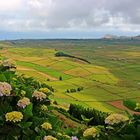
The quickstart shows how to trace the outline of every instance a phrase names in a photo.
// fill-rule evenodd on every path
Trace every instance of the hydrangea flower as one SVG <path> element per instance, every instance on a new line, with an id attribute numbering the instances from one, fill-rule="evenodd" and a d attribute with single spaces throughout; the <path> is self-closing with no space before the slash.
<path id="1" fill-rule="evenodd" d="M 42 105 L 41 108 L 42 111 L 48 111 L 48 107 L 46 105 Z"/>
<path id="2" fill-rule="evenodd" d="M 83 134 L 84 137 L 90 137 L 88 136 L 96 137 L 97 133 L 97 132 L 96 128 L 92 127 L 87 129 L 86 129 Z"/>
<path id="3" fill-rule="evenodd" d="M 71 140 L 77 140 L 79 139 L 75 136 L 73 136 L 72 135 Z"/>
<path id="4" fill-rule="evenodd" d="M 48 88 L 40 88 L 39 91 L 41 92 L 48 93 L 49 92 Z"/>
<path id="5" fill-rule="evenodd" d="M 112 124 L 117 124 L 121 122 L 124 122 L 130 119 L 128 117 L 121 114 L 113 113 L 114 114 L 110 114 L 105 120 L 106 125 L 107 124 L 114 125 Z"/>
<path id="6" fill-rule="evenodd" d="M 46 130 L 52 129 L 52 125 L 50 123 L 46 122 L 42 124 L 41 127 Z"/>
<path id="7" fill-rule="evenodd" d="M 56 140 L 58 139 L 50 135 L 47 136 L 45 136 L 43 140 Z"/>
<path id="8" fill-rule="evenodd" d="M 45 96 L 47 95 L 42 92 L 38 91 L 34 91 L 32 95 L 32 97 L 34 97 L 38 100 L 43 101 L 41 100 L 46 99 L 47 96 Z"/>
<path id="9" fill-rule="evenodd" d="M 23 97 L 23 98 L 19 100 L 17 104 L 20 108 L 24 108 L 31 103 L 29 98 L 25 97 Z"/>
<path id="10" fill-rule="evenodd" d="M 5 96 L 3 95 L 7 96 L 11 96 L 10 95 L 12 89 L 11 85 L 5 82 L 0 82 L 0 96 Z"/>
<path id="11" fill-rule="evenodd" d="M 15 63 L 13 60 L 7 59 L 5 60 L 3 60 L 1 64 L 1 66 L 9 69 L 15 68 L 14 69 L 16 68 Z"/>
<path id="12" fill-rule="evenodd" d="M 15 111 L 11 111 L 13 112 L 6 113 L 6 116 L 5 114 L 6 121 L 15 122 L 13 123 L 21 121 L 23 118 L 23 114 L 21 112 Z"/>

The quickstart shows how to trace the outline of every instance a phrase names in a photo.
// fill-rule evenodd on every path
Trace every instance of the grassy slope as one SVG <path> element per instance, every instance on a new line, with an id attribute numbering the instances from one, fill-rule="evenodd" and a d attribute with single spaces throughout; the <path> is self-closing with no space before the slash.
<path id="1" fill-rule="evenodd" d="M 54 86 L 55 90 L 54 96 L 51 97 L 56 100 L 60 103 L 67 106 L 69 102 L 70 103 L 77 103 L 89 107 L 93 107 L 103 111 L 120 111 L 107 103 L 107 102 L 113 100 L 118 100 L 127 98 L 133 98 L 140 97 L 138 89 L 139 75 L 139 60 L 140 50 L 137 44 L 132 46 L 125 44 L 123 46 L 119 46 L 118 43 L 114 45 L 114 44 L 106 42 L 86 42 L 81 41 L 69 42 L 63 42 L 59 42 L 40 43 L 34 43 L 28 42 L 24 44 L 18 44 L 19 48 L 10 48 L 5 52 L 3 52 L 3 56 L 8 56 L 13 59 L 17 61 L 18 66 L 34 70 L 19 70 L 19 72 L 35 77 L 40 80 L 46 82 L 46 78 L 41 74 L 36 72 L 41 72 L 49 75 L 58 79 L 60 75 L 63 77 L 63 81 L 49 81 L 48 84 Z M 92 62 L 91 65 L 76 61 L 75 59 L 59 58 L 53 57 L 57 49 L 62 50 L 77 56 L 80 57 L 85 58 Z M 76 88 L 80 86 L 84 87 L 84 90 L 81 92 L 67 94 L 65 91 L 71 88 Z M 40 44 L 44 47 L 50 48 L 52 49 L 41 48 L 37 48 Z M 30 46 L 35 48 L 26 48 L 26 46 Z M 105 47 L 103 46 L 108 45 Z"/>

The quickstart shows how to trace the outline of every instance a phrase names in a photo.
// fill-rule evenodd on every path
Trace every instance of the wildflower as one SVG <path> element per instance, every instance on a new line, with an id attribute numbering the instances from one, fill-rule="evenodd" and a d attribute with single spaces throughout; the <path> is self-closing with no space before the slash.
<path id="1" fill-rule="evenodd" d="M 21 112 L 15 111 L 11 111 L 13 112 L 6 113 L 5 117 L 6 119 L 6 121 L 14 122 L 18 122 L 22 120 L 23 118 L 23 114 Z"/>
<path id="2" fill-rule="evenodd" d="M 49 92 L 48 88 L 40 88 L 39 91 L 41 92 L 48 93 Z"/>
<path id="3" fill-rule="evenodd" d="M 97 130 L 93 127 L 86 129 L 83 134 L 84 137 L 93 136 L 91 137 L 96 137 L 97 133 Z"/>
<path id="4" fill-rule="evenodd" d="M 56 140 L 58 139 L 50 135 L 47 136 L 45 136 L 43 140 Z"/>
<path id="5" fill-rule="evenodd" d="M 42 124 L 41 127 L 46 130 L 52 129 L 52 125 L 50 123 L 46 122 Z"/>
<path id="6" fill-rule="evenodd" d="M 41 108 L 42 111 L 48 111 L 48 107 L 46 105 L 42 105 Z"/>
<path id="7" fill-rule="evenodd" d="M 129 118 L 121 114 L 119 114 L 115 113 L 110 115 L 105 119 L 105 123 L 107 124 L 114 125 L 112 124 L 117 124 L 121 122 L 125 122 L 125 121 L 129 120 Z"/>
<path id="8" fill-rule="evenodd" d="M 75 136 L 73 136 L 72 135 L 71 140 L 77 140 L 79 139 Z"/>
<path id="9" fill-rule="evenodd" d="M 46 99 L 47 96 L 45 96 L 47 95 L 42 92 L 38 91 L 34 91 L 32 97 L 34 97 L 38 100 L 43 101 L 41 100 Z"/>
<path id="10" fill-rule="evenodd" d="M 24 97 L 18 101 L 17 105 L 22 108 L 24 108 L 31 103 L 29 98 L 25 97 Z"/>
<path id="11" fill-rule="evenodd" d="M 3 95 L 8 96 L 10 96 L 10 93 L 12 89 L 11 85 L 5 82 L 0 82 L 0 96 L 5 96 Z"/>

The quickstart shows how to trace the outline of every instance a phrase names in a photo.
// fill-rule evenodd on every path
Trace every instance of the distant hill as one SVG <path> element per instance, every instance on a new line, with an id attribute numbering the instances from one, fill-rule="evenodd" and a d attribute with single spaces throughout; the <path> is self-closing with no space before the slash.
<path id="1" fill-rule="evenodd" d="M 136 36 L 119 36 L 108 34 L 106 34 L 102 39 L 112 40 L 116 39 L 123 40 L 125 39 L 130 40 L 140 40 L 140 35 Z"/>
<path id="2" fill-rule="evenodd" d="M 140 40 L 140 35 L 136 36 L 133 38 Z"/>
<path id="3" fill-rule="evenodd" d="M 107 34 L 102 38 L 105 39 L 117 39 L 119 37 L 114 35 L 108 34 Z"/>

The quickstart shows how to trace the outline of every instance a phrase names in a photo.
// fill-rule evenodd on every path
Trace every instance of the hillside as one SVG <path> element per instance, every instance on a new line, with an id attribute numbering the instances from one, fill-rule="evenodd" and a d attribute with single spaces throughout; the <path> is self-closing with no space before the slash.
<path id="1" fill-rule="evenodd" d="M 82 105 L 85 107 L 92 107 L 102 111 L 109 112 L 119 112 L 122 110 L 115 104 L 117 100 L 122 104 L 123 100 L 130 99 L 139 102 L 140 98 L 139 93 L 139 66 L 139 42 L 131 40 L 125 41 L 118 41 L 114 40 L 110 41 L 100 40 L 18 40 L 9 42 L 9 48 L 5 48 L 2 43 L 3 48 L 1 51 L 1 56 L 9 58 L 16 62 L 18 74 L 24 74 L 27 76 L 31 76 L 38 80 L 44 82 L 53 87 L 54 91 L 54 95 L 50 97 L 66 108 L 68 108 L 70 103 L 74 103 Z M 58 51 L 63 51 L 74 56 L 85 59 L 91 62 L 91 64 L 88 64 L 75 58 L 57 57 L 55 55 Z M 80 87 L 83 90 L 79 91 Z"/>

